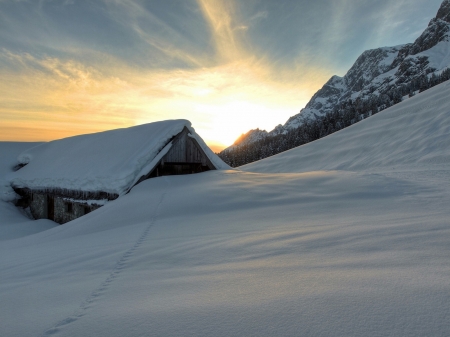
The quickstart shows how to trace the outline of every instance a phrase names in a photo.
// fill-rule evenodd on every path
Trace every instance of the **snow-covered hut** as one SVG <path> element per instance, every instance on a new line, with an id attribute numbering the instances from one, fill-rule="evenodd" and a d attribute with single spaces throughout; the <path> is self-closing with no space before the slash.
<path id="1" fill-rule="evenodd" d="M 72 137 L 41 144 L 19 155 L 18 159 L 20 168 L 11 178 L 11 185 L 21 198 L 18 202 L 18 206 L 30 208 L 31 213 L 35 219 L 47 218 L 62 224 L 77 218 L 100 207 L 109 201 L 128 193 L 133 186 L 146 179 L 160 176 L 197 173 L 212 170 L 230 168 L 220 158 L 215 155 L 198 135 L 187 120 L 169 120 L 132 127 L 91 134 Z"/>

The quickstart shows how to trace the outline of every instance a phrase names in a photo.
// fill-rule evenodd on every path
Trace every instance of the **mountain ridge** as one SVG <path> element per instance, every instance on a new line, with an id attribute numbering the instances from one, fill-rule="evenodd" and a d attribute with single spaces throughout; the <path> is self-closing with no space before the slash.
<path id="1" fill-rule="evenodd" d="M 346 74 L 342 77 L 334 75 L 327 81 L 321 89 L 317 91 L 308 103 L 299 113 L 289 118 L 284 125 L 279 125 L 269 132 L 257 129 L 251 130 L 239 137 L 233 145 L 225 149 L 222 154 L 233 150 L 240 146 L 246 146 L 266 138 L 286 134 L 293 129 L 331 113 L 336 107 L 349 101 L 357 99 L 366 100 L 374 96 L 379 98 L 389 90 L 396 89 L 402 91 L 402 86 L 409 86 L 415 80 L 424 75 L 430 77 L 434 75 L 439 76 L 450 64 L 450 0 L 444 0 L 441 5 L 436 15 L 429 23 L 426 29 L 414 42 L 392 47 L 383 47 L 364 51 L 358 58 Z"/>

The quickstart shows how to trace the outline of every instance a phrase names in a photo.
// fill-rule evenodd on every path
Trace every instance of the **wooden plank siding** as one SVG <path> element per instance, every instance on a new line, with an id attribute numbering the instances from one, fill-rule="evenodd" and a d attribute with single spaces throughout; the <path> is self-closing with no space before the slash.
<path id="1" fill-rule="evenodd" d="M 175 137 L 172 142 L 172 146 L 168 153 L 164 157 L 161 162 L 163 165 L 173 163 L 187 163 L 191 164 L 198 163 L 204 166 L 208 166 L 210 170 L 216 169 L 194 138 L 189 137 L 189 130 L 185 127 L 182 132 Z"/>
<path id="2" fill-rule="evenodd" d="M 189 136 L 189 130 L 185 127 L 180 133 L 171 140 L 172 146 L 168 152 L 154 168 L 146 175 L 141 177 L 134 186 L 138 184 L 144 180 L 160 176 L 169 175 L 178 175 L 198 173 L 216 169 L 201 147 L 194 138 Z"/>

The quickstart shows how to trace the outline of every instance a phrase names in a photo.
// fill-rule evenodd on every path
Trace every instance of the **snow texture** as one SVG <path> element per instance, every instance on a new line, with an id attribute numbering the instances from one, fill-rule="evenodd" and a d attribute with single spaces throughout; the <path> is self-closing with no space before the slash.
<path id="1" fill-rule="evenodd" d="M 170 147 L 170 140 L 186 127 L 197 141 L 213 164 L 219 169 L 228 169 L 229 167 L 209 149 L 202 139 L 196 134 L 189 121 L 185 120 L 169 120 L 115 130 L 72 137 L 45 143 L 22 153 L 18 158 L 19 163 L 27 165 L 12 175 L 10 179 L 13 186 L 37 189 L 50 189 L 54 188 L 90 192 L 100 191 L 115 194 L 122 195 L 128 192 L 141 176 L 147 174 L 157 163 Z"/>
<path id="2" fill-rule="evenodd" d="M 2 240 L 0 247 L 0 336 L 121 336 L 334 336 L 338 337 L 367 336 L 449 336 L 450 294 L 450 107 L 450 83 L 444 83 L 348 128 L 315 142 L 244 167 L 245 171 L 234 170 L 212 171 L 195 175 L 159 177 L 142 182 L 128 194 L 87 215 L 61 226 L 13 240 Z"/>

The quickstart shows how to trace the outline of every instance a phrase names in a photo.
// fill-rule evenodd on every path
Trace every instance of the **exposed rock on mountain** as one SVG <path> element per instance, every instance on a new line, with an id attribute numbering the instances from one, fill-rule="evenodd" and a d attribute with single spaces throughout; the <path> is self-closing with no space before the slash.
<path id="1" fill-rule="evenodd" d="M 436 18 L 447 22 L 450 23 L 450 0 L 444 0 L 439 10 L 438 11 Z"/>
<path id="2" fill-rule="evenodd" d="M 266 130 L 262 130 L 258 129 L 254 129 L 247 132 L 247 133 L 243 134 L 237 139 L 233 145 L 227 149 L 231 149 L 238 145 L 244 145 L 248 144 L 253 143 L 266 137 L 267 137 L 268 133 Z"/>
<path id="3" fill-rule="evenodd" d="M 306 119 L 314 119 L 331 111 L 341 102 L 346 101 L 351 98 L 355 98 L 361 96 L 367 96 L 373 93 L 385 83 L 387 76 L 391 70 L 392 63 L 397 56 L 399 51 L 406 46 L 395 46 L 397 47 L 381 48 L 366 51 L 362 54 L 344 77 L 334 76 L 317 92 L 306 106 L 299 114 L 290 118 L 283 127 L 286 131 L 290 129 L 295 128 L 303 124 Z"/>

